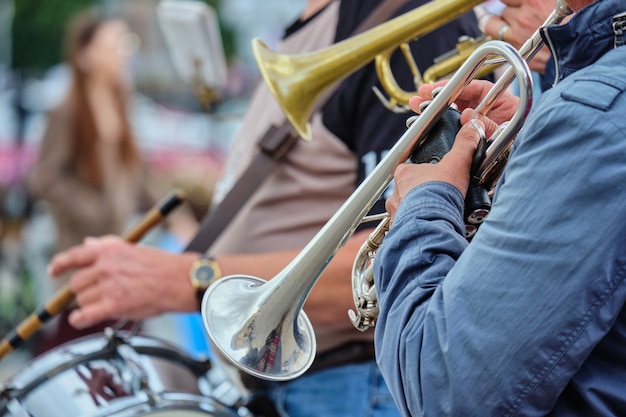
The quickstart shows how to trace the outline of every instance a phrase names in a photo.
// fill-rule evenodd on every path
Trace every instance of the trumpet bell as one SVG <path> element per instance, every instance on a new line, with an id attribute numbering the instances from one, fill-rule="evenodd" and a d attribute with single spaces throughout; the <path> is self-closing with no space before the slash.
<path id="1" fill-rule="evenodd" d="M 281 300 L 285 303 L 292 303 L 293 307 L 284 314 L 267 314 L 268 310 L 277 310 L 269 308 L 268 289 L 274 283 L 250 276 L 240 275 L 223 278 L 209 287 L 203 298 L 201 309 L 205 328 L 213 330 L 209 334 L 211 344 L 216 353 L 226 358 L 237 367 L 248 374 L 268 380 L 277 381 L 290 380 L 304 373 L 311 365 L 315 356 L 316 345 L 313 327 L 305 313 L 290 299 Z"/>

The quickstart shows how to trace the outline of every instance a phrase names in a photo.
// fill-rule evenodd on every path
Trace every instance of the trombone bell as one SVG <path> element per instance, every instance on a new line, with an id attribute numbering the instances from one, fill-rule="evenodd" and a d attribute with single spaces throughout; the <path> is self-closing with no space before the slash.
<path id="1" fill-rule="evenodd" d="M 261 40 L 257 38 L 252 41 L 252 50 L 260 71 L 269 89 L 279 104 L 287 118 L 300 137 L 306 140 L 311 140 L 311 129 L 308 120 L 313 110 L 316 100 L 307 95 L 302 88 L 293 88 L 307 82 L 307 72 L 305 66 L 299 63 L 291 57 L 274 52 Z"/>

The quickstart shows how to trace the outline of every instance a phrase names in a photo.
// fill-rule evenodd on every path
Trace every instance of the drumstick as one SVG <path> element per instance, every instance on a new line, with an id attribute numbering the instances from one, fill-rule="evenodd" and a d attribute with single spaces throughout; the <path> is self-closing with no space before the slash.
<path id="1" fill-rule="evenodd" d="M 0 344 L 0 361 L 5 356 L 27 340 L 47 322 L 53 317 L 58 314 L 75 299 L 68 283 L 52 296 L 48 303 L 40 307 L 20 323 L 17 327 L 7 334 Z M 134 243 L 138 242 L 150 229 L 163 220 L 169 213 L 183 202 L 185 196 L 179 191 L 175 191 L 170 194 L 147 213 L 138 225 L 137 225 L 123 237 L 127 242 Z"/>

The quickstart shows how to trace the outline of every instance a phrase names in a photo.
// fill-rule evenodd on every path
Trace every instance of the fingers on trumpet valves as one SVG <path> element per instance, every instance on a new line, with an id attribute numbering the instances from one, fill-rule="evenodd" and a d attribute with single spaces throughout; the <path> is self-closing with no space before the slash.
<path id="1" fill-rule="evenodd" d="M 419 115 L 423 113 L 423 112 L 428 106 L 432 101 L 433 100 L 427 100 L 420 103 L 416 112 Z M 432 91 L 431 94 L 433 98 L 437 96 L 441 91 L 443 91 L 444 86 L 437 86 L 439 87 L 435 87 Z M 407 127 L 409 127 L 415 120 L 415 116 L 411 116 L 407 121 Z M 452 104 L 455 106 L 457 105 Z"/>
<path id="2" fill-rule="evenodd" d="M 418 115 L 414 115 L 408 118 L 407 119 L 405 123 L 407 128 L 408 128 L 416 121 L 419 116 Z M 420 112 L 421 114 L 421 111 Z"/>
<path id="3" fill-rule="evenodd" d="M 443 92 L 444 87 L 443 86 L 439 86 L 439 87 L 434 88 L 432 92 L 432 96 L 433 98 L 437 96 L 442 90 Z"/>
<path id="4" fill-rule="evenodd" d="M 428 106 L 432 101 L 425 101 L 420 104 L 418 108 L 418 114 L 422 114 Z"/>

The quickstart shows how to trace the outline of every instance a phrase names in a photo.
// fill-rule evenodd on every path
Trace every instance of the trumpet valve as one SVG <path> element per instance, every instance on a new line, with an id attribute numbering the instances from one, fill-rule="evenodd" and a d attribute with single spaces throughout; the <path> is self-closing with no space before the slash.
<path id="1" fill-rule="evenodd" d="M 353 309 L 348 310 L 348 314 L 351 321 L 355 328 L 360 331 L 363 332 L 376 325 L 376 318 L 379 314 L 379 310 L 377 302 L 372 302 L 360 297 L 357 303 L 357 309 L 356 313 Z"/>

